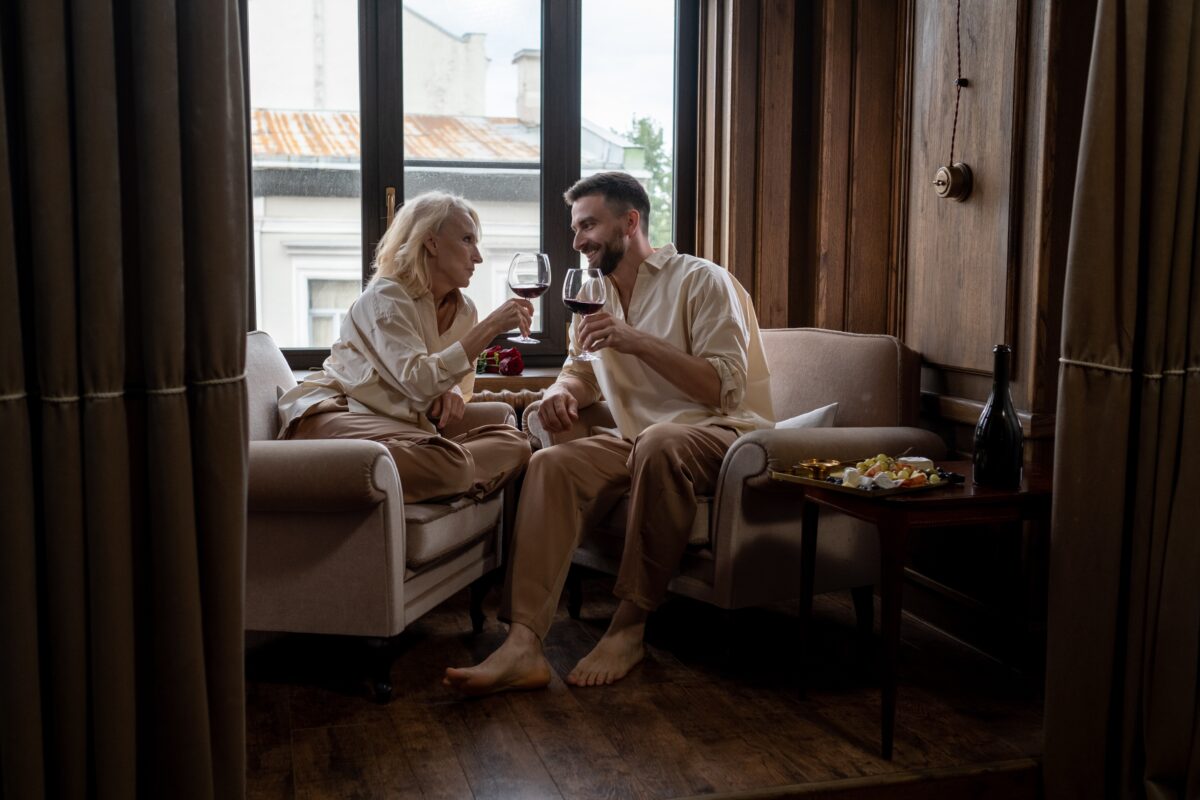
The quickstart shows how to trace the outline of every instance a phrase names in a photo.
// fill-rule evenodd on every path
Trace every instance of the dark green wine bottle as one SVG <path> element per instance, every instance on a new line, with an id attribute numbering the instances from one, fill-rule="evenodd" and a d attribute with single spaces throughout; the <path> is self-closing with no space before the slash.
<path id="1" fill-rule="evenodd" d="M 1009 383 L 1011 348 L 1002 344 L 994 347 L 994 378 L 991 394 L 981 415 L 974 433 L 973 482 L 980 486 L 1015 489 L 1020 485 L 1023 460 L 1023 433 L 1011 396 Z"/>

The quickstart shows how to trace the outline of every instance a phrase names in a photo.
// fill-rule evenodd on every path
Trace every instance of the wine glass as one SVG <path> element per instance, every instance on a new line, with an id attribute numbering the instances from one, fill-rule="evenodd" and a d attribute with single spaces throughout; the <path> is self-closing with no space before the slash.
<path id="1" fill-rule="evenodd" d="M 606 297 L 606 283 L 600 270 L 593 268 L 572 268 L 567 271 L 563 287 L 563 298 L 565 306 L 571 311 L 585 316 L 599 311 L 603 308 Z M 597 361 L 600 357 L 584 348 L 581 353 L 572 357 L 578 361 Z"/>
<path id="2" fill-rule="evenodd" d="M 512 258 L 508 273 L 508 284 L 513 293 L 520 297 L 531 300 L 539 297 L 548 290 L 551 280 L 550 266 L 548 256 L 542 253 L 528 253 L 518 252 Z M 538 344 L 539 340 L 523 335 L 508 337 L 510 342 L 529 344 Z"/>

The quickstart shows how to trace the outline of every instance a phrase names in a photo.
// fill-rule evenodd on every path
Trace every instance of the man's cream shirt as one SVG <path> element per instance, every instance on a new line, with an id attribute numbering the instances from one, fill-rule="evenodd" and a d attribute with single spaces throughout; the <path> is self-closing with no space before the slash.
<path id="1" fill-rule="evenodd" d="M 381 414 L 434 434 L 436 428 L 424 415 L 434 400 L 456 385 L 468 401 L 475 381 L 474 364 L 468 359 L 460 340 L 477 323 L 477 311 L 471 301 L 459 291 L 457 313 L 447 331 L 439 334 L 433 296 L 428 290 L 415 297 L 398 282 L 388 278 L 376 278 L 352 304 L 341 325 L 340 334 L 321 370 L 279 397 L 280 437 L 299 419 L 324 400 L 346 395 L 350 412 Z"/>
<path id="2" fill-rule="evenodd" d="M 598 361 L 575 361 L 568 356 L 561 375 L 577 377 L 593 390 L 595 400 L 602 396 L 608 403 L 622 438 L 633 440 L 650 425 L 662 422 L 729 427 L 741 433 L 774 426 L 769 376 L 756 316 L 748 294 L 728 271 L 704 259 L 678 253 L 672 244 L 658 249 L 639 266 L 628 315 L 623 311 L 615 284 L 609 277 L 604 311 L 637 329 L 663 339 L 682 351 L 703 358 L 713 365 L 721 379 L 721 406 L 713 407 L 698 403 L 637 357 L 601 348 Z M 575 323 L 570 326 L 570 355 L 580 353 Z"/>

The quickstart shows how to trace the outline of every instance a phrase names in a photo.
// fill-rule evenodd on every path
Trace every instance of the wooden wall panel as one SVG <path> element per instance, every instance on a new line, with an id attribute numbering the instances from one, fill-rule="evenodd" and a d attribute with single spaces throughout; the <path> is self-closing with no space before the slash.
<path id="1" fill-rule="evenodd" d="M 1018 236 L 1021 221 L 1019 175 L 1023 90 L 1018 62 L 1024 1 L 996 0 L 962 3 L 962 73 L 970 85 L 962 90 L 955 157 L 971 166 L 974 177 L 974 191 L 965 203 L 938 198 L 931 184 L 936 168 L 948 161 L 954 109 L 956 66 L 954 4 L 937 0 L 914 0 L 911 73 L 910 135 L 903 298 L 903 339 L 929 362 L 951 369 L 990 372 L 993 344 L 1013 341 L 1013 312 Z"/>
<path id="2" fill-rule="evenodd" d="M 858 332 L 889 333 L 894 304 L 890 290 L 895 262 L 893 244 L 898 220 L 893 198 L 900 172 L 896 158 L 896 82 L 897 48 L 901 15 L 906 14 L 907 0 L 826 0 L 821 5 L 821 129 L 817 199 L 818 263 L 815 320 L 820 327 Z"/>
<path id="3" fill-rule="evenodd" d="M 814 315 L 817 327 L 838 330 L 846 329 L 846 272 L 848 239 L 852 117 L 852 86 L 849 78 L 857 73 L 854 67 L 854 3 L 838 0 L 822 3 L 821 27 L 822 49 L 821 90 L 821 119 L 817 223 L 819 252 Z"/>
<path id="4" fill-rule="evenodd" d="M 760 210 L 756 222 L 756 283 L 754 294 L 759 322 L 762 327 L 788 327 L 792 303 L 801 275 L 791 269 L 793 232 L 789 228 L 793 215 L 792 184 L 796 165 L 792 162 L 794 127 L 794 103 L 798 93 L 794 91 L 791 79 L 795 72 L 795 44 L 796 4 L 791 0 L 764 0 L 761 13 L 760 74 L 772 80 L 761 84 L 759 94 L 758 152 L 775 156 L 759 158 L 757 164 L 757 205 Z"/>
<path id="5" fill-rule="evenodd" d="M 760 3 L 731 0 L 706 0 L 702 7 L 700 85 L 703 93 L 698 132 L 700 159 L 698 196 L 703 200 L 697 221 L 697 254 L 726 267 L 750 293 L 763 327 L 786 327 L 810 320 L 800 303 L 811 272 L 797 268 L 797 257 L 804 255 L 799 242 L 807 241 L 804 217 L 793 203 L 802 193 L 796 182 L 806 173 L 797 162 L 807 156 L 808 134 L 796 130 L 797 102 L 807 102 L 811 94 L 795 87 L 798 59 L 807 59 L 807 49 L 797 53 L 797 42 L 809 40 L 799 35 L 803 18 L 792 0 L 764 0 Z"/>
<path id="6" fill-rule="evenodd" d="M 859 0 L 856 18 L 856 53 L 853 101 L 854 105 L 853 153 L 848 226 L 847 297 L 844 329 L 864 333 L 887 333 L 889 312 L 888 278 L 891 253 L 893 157 L 896 45 L 899 3 L 894 0 Z"/>
<path id="7" fill-rule="evenodd" d="M 729 90 L 723 98 L 722 123 L 725 129 L 723 161 L 723 184 L 726 188 L 725 216 L 721 221 L 724 230 L 723 249 L 717 261 L 732 272 L 752 296 L 756 297 L 756 250 L 757 194 L 756 189 L 758 150 L 758 59 L 759 21 L 758 4 L 726 0 L 722 10 L 725 16 L 724 35 Z"/>

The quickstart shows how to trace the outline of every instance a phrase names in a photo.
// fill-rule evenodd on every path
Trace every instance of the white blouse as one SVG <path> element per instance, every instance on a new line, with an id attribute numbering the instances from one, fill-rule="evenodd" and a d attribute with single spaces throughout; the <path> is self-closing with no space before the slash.
<path id="1" fill-rule="evenodd" d="M 444 333 L 439 333 L 433 295 L 427 291 L 414 298 L 397 280 L 378 278 L 354 301 L 343 320 L 339 336 L 321 369 L 279 398 L 280 438 L 319 402 L 343 395 L 347 397 L 349 411 L 387 416 L 433 434 L 437 429 L 424 415 L 436 399 L 455 386 L 468 401 L 475 381 L 474 366 L 459 341 L 477 322 L 477 312 L 471 300 L 458 291 L 456 315 Z"/>

